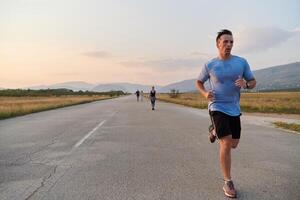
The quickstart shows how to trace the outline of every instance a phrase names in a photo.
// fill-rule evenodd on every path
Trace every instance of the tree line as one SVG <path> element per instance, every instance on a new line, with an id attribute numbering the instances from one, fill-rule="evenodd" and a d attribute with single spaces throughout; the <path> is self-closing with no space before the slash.
<path id="1" fill-rule="evenodd" d="M 116 91 L 102 92 L 82 91 L 75 91 L 67 89 L 42 89 L 38 90 L 24 89 L 6 89 L 4 90 L 0 90 L 0 96 L 19 97 L 27 96 L 29 97 L 48 96 L 56 96 L 75 95 L 73 96 L 82 95 L 88 96 L 99 95 L 118 96 L 124 95 L 127 94 L 122 91 Z"/>

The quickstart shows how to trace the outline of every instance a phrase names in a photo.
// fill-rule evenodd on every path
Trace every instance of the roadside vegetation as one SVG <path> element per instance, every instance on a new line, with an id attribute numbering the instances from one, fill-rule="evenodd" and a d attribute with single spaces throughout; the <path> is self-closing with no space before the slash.
<path id="1" fill-rule="evenodd" d="M 293 114 L 300 114 L 300 92 L 254 92 L 252 93 L 241 93 L 241 108 L 243 112 L 249 112 L 270 113 Z M 177 90 L 175 95 L 173 90 L 169 93 L 165 94 L 158 94 L 157 97 L 160 100 L 168 102 L 175 103 L 183 105 L 197 108 L 206 109 L 207 107 L 207 100 L 198 93 L 178 93 Z"/>
<path id="2" fill-rule="evenodd" d="M 86 92 L 81 91 L 77 92 L 73 92 L 72 90 L 60 89 L 38 90 L 22 90 L 18 89 L 16 90 L 0 90 L 0 119 L 3 119 L 23 115 L 31 113 L 43 111 L 58 108 L 85 103 L 117 97 L 125 94 L 121 91 L 101 92 L 103 93 L 95 92 Z"/>
<path id="3" fill-rule="evenodd" d="M 33 90 L 27 89 L 29 90 L 17 89 L 8 89 L 4 90 L 0 90 L 0 96 L 11 97 L 37 97 L 56 96 L 67 96 L 65 95 L 74 96 L 90 96 L 97 95 L 112 96 L 110 97 L 123 95 L 126 94 L 122 91 L 99 92 L 83 91 L 75 91 L 67 89 L 49 89 Z"/>
<path id="4" fill-rule="evenodd" d="M 295 131 L 300 133 L 300 124 L 292 123 L 287 123 L 278 121 L 273 123 L 278 127 L 289 130 Z"/>

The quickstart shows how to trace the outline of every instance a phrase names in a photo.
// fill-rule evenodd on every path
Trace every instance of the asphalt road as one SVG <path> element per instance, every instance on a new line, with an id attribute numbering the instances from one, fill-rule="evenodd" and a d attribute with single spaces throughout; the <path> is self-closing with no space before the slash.
<path id="1" fill-rule="evenodd" d="M 37 113 L 0 121 L 0 200 L 12 199 L 79 200 L 97 199 L 110 200 L 177 200 L 225 199 L 222 189 L 223 180 L 220 172 L 218 156 L 218 143 L 210 144 L 207 137 L 207 128 L 209 119 L 206 111 L 166 103 L 158 102 L 156 111 L 152 111 L 148 99 L 137 103 L 133 95 L 121 98 L 90 103 Z M 239 146 L 232 154 L 232 176 L 240 199 L 269 199 L 300 200 L 300 135 L 289 133 L 285 131 L 256 123 L 242 115 L 242 138 Z"/>

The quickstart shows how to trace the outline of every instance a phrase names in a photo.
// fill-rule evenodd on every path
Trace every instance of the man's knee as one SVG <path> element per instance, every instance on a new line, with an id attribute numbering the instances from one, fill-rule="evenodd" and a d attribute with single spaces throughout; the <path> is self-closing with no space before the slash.
<path id="1" fill-rule="evenodd" d="M 239 139 L 232 139 L 231 148 L 235 149 L 236 148 L 237 148 L 239 141 Z"/>
<path id="2" fill-rule="evenodd" d="M 232 147 L 232 142 L 230 137 L 226 136 L 226 137 L 220 139 L 220 142 L 221 148 L 225 149 L 229 149 L 229 151 Z"/>

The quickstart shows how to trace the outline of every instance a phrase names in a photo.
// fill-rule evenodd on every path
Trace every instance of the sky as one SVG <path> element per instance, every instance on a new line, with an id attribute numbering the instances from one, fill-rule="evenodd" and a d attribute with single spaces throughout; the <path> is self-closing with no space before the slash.
<path id="1" fill-rule="evenodd" d="M 234 43 L 232 54 L 246 58 L 253 70 L 300 61 L 300 0 L 229 0 L 225 1 L 209 0 L 74 0 L 0 0 L 0 87 L 7 88 L 19 88 L 40 85 L 47 85 L 71 81 L 82 81 L 90 83 L 102 83 L 125 82 L 154 85 L 165 85 L 176 82 L 197 77 L 203 65 L 218 54 L 215 42 L 216 33 L 223 28 L 233 31 Z"/>

